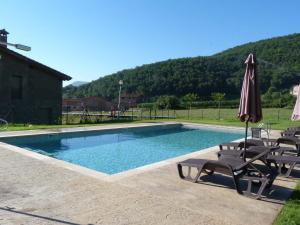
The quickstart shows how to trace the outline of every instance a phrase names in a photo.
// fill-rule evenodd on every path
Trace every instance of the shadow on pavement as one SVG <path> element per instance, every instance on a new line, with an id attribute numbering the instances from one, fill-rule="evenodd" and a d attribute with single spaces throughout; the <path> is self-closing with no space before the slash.
<path id="1" fill-rule="evenodd" d="M 28 216 L 29 216 L 42 219 L 55 222 L 63 224 L 74 225 L 79 225 L 81 224 L 66 221 L 58 219 L 42 216 L 30 213 L 14 210 L 16 209 L 9 207 L 0 207 L 0 211 L 1 210 L 9 212 L 23 215 Z M 87 225 L 91 225 L 93 224 L 89 224 Z"/>

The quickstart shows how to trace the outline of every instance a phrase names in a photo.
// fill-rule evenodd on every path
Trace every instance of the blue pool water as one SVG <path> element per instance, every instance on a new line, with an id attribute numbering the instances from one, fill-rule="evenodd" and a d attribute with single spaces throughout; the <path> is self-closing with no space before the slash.
<path id="1" fill-rule="evenodd" d="M 157 162 L 203 149 L 223 143 L 244 137 L 241 133 L 233 133 L 189 128 L 182 126 L 156 126 L 151 128 L 134 128 L 113 130 L 113 131 L 82 132 L 48 135 L 43 135 L 27 137 L 10 138 L 0 139 L 1 141 L 62 160 L 76 164 L 108 174 L 113 174 Z"/>

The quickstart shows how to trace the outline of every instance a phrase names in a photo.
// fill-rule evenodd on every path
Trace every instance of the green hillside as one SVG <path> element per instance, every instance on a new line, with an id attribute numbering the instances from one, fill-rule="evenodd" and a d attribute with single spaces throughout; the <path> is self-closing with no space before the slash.
<path id="1" fill-rule="evenodd" d="M 180 97 L 188 93 L 197 93 L 201 100 L 206 100 L 210 98 L 212 92 L 222 92 L 226 93 L 226 98 L 231 99 L 238 98 L 245 69 L 244 62 L 248 54 L 252 52 L 256 54 L 258 61 L 258 70 L 262 93 L 268 96 L 276 98 L 279 93 L 287 93 L 291 86 L 299 83 L 300 65 L 300 33 L 286 36 L 273 38 L 235 47 L 214 55 L 206 57 L 198 57 L 174 59 L 141 66 L 132 69 L 128 69 L 106 76 L 82 86 L 78 87 L 69 86 L 64 88 L 64 97 L 102 96 L 110 100 L 116 99 L 118 92 L 118 82 L 120 79 L 124 80 L 123 91 L 127 93 L 134 93 L 142 96 L 143 101 L 148 101 L 152 98 L 163 95 L 174 95 Z"/>

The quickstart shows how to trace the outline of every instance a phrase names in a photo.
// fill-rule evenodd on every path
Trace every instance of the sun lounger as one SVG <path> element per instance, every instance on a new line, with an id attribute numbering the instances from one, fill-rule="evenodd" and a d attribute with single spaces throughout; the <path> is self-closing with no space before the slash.
<path id="1" fill-rule="evenodd" d="M 267 166 L 265 171 L 258 170 L 253 163 L 254 162 L 266 157 L 272 149 L 271 147 L 266 147 L 264 152 L 262 152 L 254 157 L 250 160 L 246 162 L 242 158 L 226 157 L 220 157 L 219 160 L 195 159 L 190 159 L 177 163 L 178 172 L 181 179 L 182 179 L 196 183 L 200 177 L 202 172 L 212 176 L 215 172 L 230 176 L 232 177 L 234 185 L 238 193 L 258 199 L 262 197 L 262 194 L 266 187 L 270 187 L 272 184 L 276 176 Z M 245 191 L 242 190 L 240 184 L 240 180 L 246 180 L 248 185 Z M 260 186 L 256 193 L 252 190 L 253 184 L 259 184 Z M 192 173 L 192 168 L 197 168 L 197 173 L 193 178 Z M 184 176 L 183 167 L 187 167 L 187 175 Z M 255 146 L 250 148 L 256 148 Z"/>
<path id="2" fill-rule="evenodd" d="M 300 130 L 300 127 L 288 127 L 287 130 Z"/>
<path id="3" fill-rule="evenodd" d="M 293 136 L 291 137 L 299 136 L 300 132 L 299 130 L 286 130 L 282 132 L 281 133 L 282 138 L 283 137 L 288 136 Z"/>
<path id="4" fill-rule="evenodd" d="M 300 127 L 292 127 L 288 128 L 282 132 L 281 131 L 281 136 L 291 136 L 298 137 L 299 139 L 300 133 Z"/>
<path id="5" fill-rule="evenodd" d="M 223 143 L 219 145 L 220 150 L 241 150 L 245 147 L 244 145 L 244 141 L 240 142 L 235 142 Z M 247 148 L 251 146 L 265 146 L 264 142 L 262 140 L 256 139 L 249 139 L 248 141 L 247 139 L 246 148 Z"/>
<path id="6" fill-rule="evenodd" d="M 247 140 L 246 149 L 252 146 L 279 146 L 281 147 L 275 151 L 279 153 L 279 154 L 284 155 L 293 155 L 300 156 L 300 141 L 298 138 L 294 137 L 280 137 L 282 138 L 274 139 L 251 139 Z M 244 141 L 240 142 L 237 142 L 223 143 L 219 145 L 220 151 L 225 150 L 243 150 L 244 148 Z M 233 154 L 236 154 L 233 152 L 227 152 L 223 154 Z M 287 145 L 292 147 L 283 146 L 281 145 Z"/>
<path id="7" fill-rule="evenodd" d="M 297 164 L 300 164 L 300 157 L 296 155 L 286 155 L 287 152 L 294 152 L 297 150 L 292 148 L 286 147 L 282 147 L 278 146 L 278 148 L 274 150 L 264 158 L 260 159 L 264 164 L 271 167 L 272 162 L 277 169 L 279 175 L 282 176 L 289 177 L 292 171 Z M 232 151 L 228 151 L 230 143 L 223 144 L 227 147 L 224 148 L 222 143 L 220 146 L 220 150 L 222 150 L 218 152 L 218 157 L 228 158 L 232 158 L 234 157 L 238 158 L 242 158 L 245 153 L 247 158 L 252 158 L 258 155 L 265 150 L 265 146 L 264 146 L 257 142 L 258 146 L 259 147 L 253 148 L 247 145 L 246 154 L 243 148 L 239 149 L 232 149 Z M 277 143 L 292 144 L 296 144 L 292 139 L 280 138 Z M 232 146 L 242 146 L 245 144 L 242 142 L 238 143 L 232 143 L 231 142 Z M 250 145 L 255 143 L 253 141 Z"/>
<path id="8" fill-rule="evenodd" d="M 223 157 L 242 157 L 244 153 L 244 151 L 243 151 L 245 147 L 244 141 L 240 142 L 235 142 L 223 143 L 219 145 L 220 152 L 218 152 L 218 158 L 222 154 Z M 252 146 L 257 146 L 274 147 L 274 142 L 275 144 L 277 142 L 273 140 L 253 139 L 248 139 L 246 145 L 246 149 L 248 149 Z M 252 158 L 253 156 L 253 154 L 252 153 L 248 151 L 246 157 L 247 158 Z M 276 150 L 274 149 L 273 151 L 279 151 L 276 147 Z M 222 151 L 224 150 L 232 150 L 230 151 Z"/>
<path id="9" fill-rule="evenodd" d="M 277 166 L 277 167 L 279 175 L 286 177 L 289 177 L 294 168 L 297 164 L 300 164 L 300 157 L 293 156 L 275 155 L 268 155 L 266 159 L 266 160 L 269 164 L 273 163 L 279 166 Z"/>
<path id="10" fill-rule="evenodd" d="M 281 147 L 283 155 L 284 154 L 296 154 L 296 156 L 300 156 L 300 139 L 296 138 L 298 137 L 285 136 L 277 139 L 277 143 L 278 145 L 282 144 L 289 145 L 293 146 L 295 148 L 285 147 Z"/>

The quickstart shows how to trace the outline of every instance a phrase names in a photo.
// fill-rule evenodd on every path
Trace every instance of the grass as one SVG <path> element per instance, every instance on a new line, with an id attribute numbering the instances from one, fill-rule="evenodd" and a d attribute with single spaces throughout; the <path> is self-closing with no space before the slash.
<path id="1" fill-rule="evenodd" d="M 208 108 L 206 109 L 192 109 L 191 111 L 187 110 L 161 110 L 151 111 L 151 116 L 154 117 L 154 115 L 161 116 L 168 116 L 176 117 L 175 121 L 182 122 L 192 122 L 197 123 L 210 124 L 230 126 L 237 126 L 242 127 L 246 125 L 240 122 L 237 117 L 237 109 L 220 109 L 220 118 L 218 109 L 212 108 Z M 300 121 L 294 122 L 290 120 L 292 109 L 278 108 L 264 108 L 263 111 L 263 119 L 260 123 L 272 123 L 272 129 L 277 129 L 282 130 L 288 127 L 295 126 L 300 126 Z M 144 116 L 150 116 L 150 111 L 148 110 L 143 112 L 133 112 L 133 115 L 140 119 Z M 158 119 L 155 121 L 174 121 L 174 119 L 167 120 Z M 251 124 L 251 122 L 249 126 L 255 127 L 259 124 Z M 132 113 L 128 111 L 127 116 L 132 115 Z"/>
<path id="2" fill-rule="evenodd" d="M 133 121 L 129 119 L 130 120 L 112 120 L 104 117 L 98 118 L 97 117 L 89 118 L 88 119 L 92 120 L 91 123 L 80 123 L 80 116 L 70 116 L 69 114 L 68 121 L 69 124 L 65 124 L 66 122 L 66 117 L 62 118 L 63 125 L 36 125 L 10 124 L 8 130 L 11 131 L 21 130 L 42 129 L 55 129 L 73 127 L 96 126 L 117 123 L 147 122 L 175 121 L 180 122 L 190 122 L 204 124 L 208 124 L 243 127 L 246 125 L 240 122 L 237 117 L 237 109 L 220 109 L 220 119 L 218 109 L 212 108 L 206 109 L 192 109 L 191 111 L 187 110 L 161 110 L 151 111 L 151 116 L 157 115 L 158 116 L 168 116 L 176 117 L 176 119 L 158 119 L 154 120 L 144 119 L 143 117 L 150 117 L 150 110 L 145 110 L 142 112 L 134 111 L 136 112 L 128 112 L 125 114 L 129 116 L 134 115 L 137 119 Z M 263 109 L 263 114 L 264 118 L 261 122 L 265 123 L 269 122 L 272 123 L 272 129 L 277 129 L 282 130 L 288 127 L 295 126 L 300 126 L 300 121 L 292 122 L 290 119 L 292 109 L 265 108 L 267 109 Z M 251 124 L 250 122 L 249 126 L 255 127 L 259 124 Z"/>
<path id="3" fill-rule="evenodd" d="M 95 123 L 77 124 L 72 124 L 54 125 L 41 125 L 23 124 L 9 124 L 8 129 L 5 131 L 17 131 L 28 130 L 47 129 L 52 129 L 71 128 L 79 127 L 94 126 L 99 126 L 111 124 L 128 123 L 133 123 L 137 121 L 121 120 L 111 120 L 109 121 L 104 121 L 100 123 Z"/>
<path id="4" fill-rule="evenodd" d="M 294 191 L 292 195 L 287 202 L 281 212 L 278 216 L 273 225 L 299 225 L 300 223 L 300 181 L 299 181 L 297 186 Z"/>
<path id="5" fill-rule="evenodd" d="M 63 125 L 32 125 L 14 124 L 10 124 L 9 129 L 18 130 L 35 129 L 58 128 L 66 127 L 83 126 L 88 126 L 114 123 L 123 122 L 131 122 L 131 115 L 135 116 L 135 121 L 145 122 L 150 121 L 169 121 L 173 120 L 181 122 L 191 122 L 209 124 L 223 125 L 238 126 L 244 126 L 244 124 L 239 121 L 237 117 L 237 109 L 221 109 L 219 117 L 219 110 L 214 108 L 209 108 L 205 109 L 192 109 L 191 111 L 187 110 L 151 110 L 151 117 L 158 116 L 165 116 L 176 117 L 176 119 L 162 119 L 150 120 L 144 117 L 150 117 L 150 110 L 136 111 L 132 112 L 128 111 L 124 114 L 130 117 L 126 120 L 113 120 L 104 116 L 100 117 L 93 116 L 86 119 L 90 121 L 89 123 L 80 123 L 81 117 L 77 115 L 76 116 L 68 115 L 68 124 L 66 124 L 66 116 L 63 116 L 62 121 Z M 263 114 L 264 118 L 261 122 L 265 123 L 270 122 L 272 123 L 272 129 L 284 129 L 290 126 L 300 126 L 300 122 L 291 122 L 290 117 L 293 109 L 277 108 L 267 108 L 263 110 Z M 255 124 L 251 126 L 257 126 Z"/>
<path id="6" fill-rule="evenodd" d="M 240 122 L 237 117 L 237 109 L 220 109 L 220 120 L 217 109 L 196 109 L 192 110 L 189 116 L 189 120 L 193 122 L 199 123 L 214 124 L 218 125 L 241 126 L 245 126 L 245 124 Z M 290 120 L 292 109 L 266 108 L 263 111 L 263 119 L 260 123 L 272 123 L 272 129 L 277 129 L 282 130 L 288 127 L 293 126 L 300 126 L 300 122 L 298 121 L 294 122 Z M 188 117 L 188 113 L 187 110 L 183 110 L 179 111 L 176 111 L 176 119 L 186 121 Z M 257 127 L 257 124 L 251 124 L 250 122 L 249 126 Z"/>

